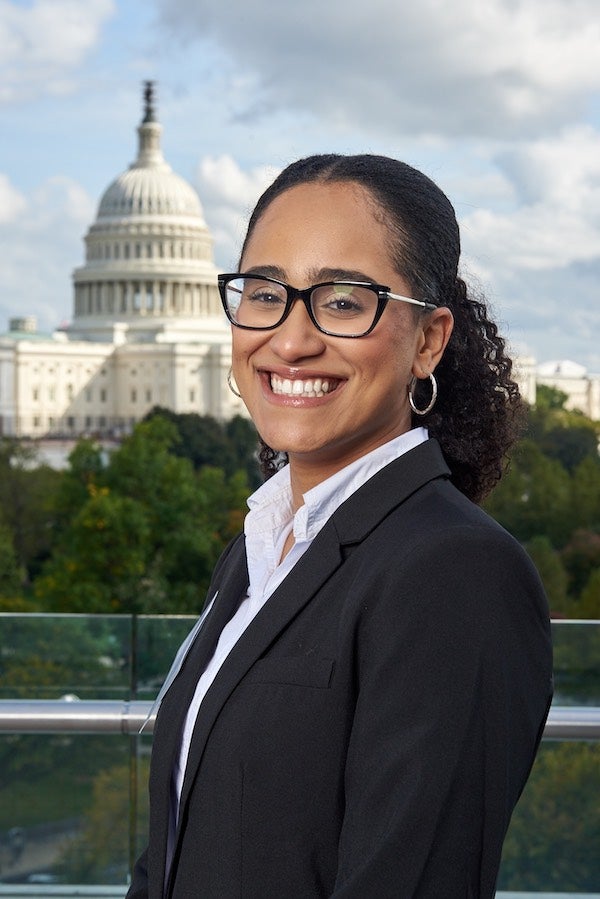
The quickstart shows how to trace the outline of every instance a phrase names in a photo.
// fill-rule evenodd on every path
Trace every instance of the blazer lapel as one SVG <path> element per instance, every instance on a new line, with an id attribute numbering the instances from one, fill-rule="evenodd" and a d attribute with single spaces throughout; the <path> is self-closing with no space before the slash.
<path id="1" fill-rule="evenodd" d="M 166 861 L 167 839 L 170 813 L 171 775 L 176 755 L 179 750 L 184 721 L 200 675 L 213 654 L 221 632 L 236 610 L 247 591 L 248 581 L 244 540 L 240 537 L 229 554 L 228 563 L 214 602 L 202 626 L 184 658 L 180 668 L 164 695 L 156 722 L 152 756 L 151 777 L 152 798 L 157 797 L 151 804 L 152 825 L 150 829 L 154 838 L 148 854 L 149 883 L 162 885 L 156 895 L 162 896 Z M 214 583 L 211 587 L 212 596 L 216 592 Z M 156 739 L 156 733 L 160 729 L 160 739 Z"/>
<path id="2" fill-rule="evenodd" d="M 224 703 L 248 670 L 299 611 L 308 603 L 343 560 L 334 530 L 330 523 L 324 527 L 311 546 L 253 619 L 231 651 L 203 700 L 200 713 L 193 733 L 181 798 L 181 809 L 185 806 L 212 727 Z"/>

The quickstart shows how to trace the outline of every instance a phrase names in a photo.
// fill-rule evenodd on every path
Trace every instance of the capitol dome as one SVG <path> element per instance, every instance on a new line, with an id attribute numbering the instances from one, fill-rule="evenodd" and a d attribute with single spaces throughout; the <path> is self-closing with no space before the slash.
<path id="1" fill-rule="evenodd" d="M 153 82 L 145 84 L 143 117 L 138 129 L 138 154 L 134 162 L 112 182 L 101 197 L 96 218 L 85 237 L 86 261 L 74 274 L 75 299 L 72 332 L 93 339 L 107 339 L 117 322 L 127 341 L 155 339 L 158 332 L 176 326 L 190 334 L 196 328 L 207 326 L 207 318 L 222 323 L 223 316 L 218 293 L 212 238 L 205 221 L 199 197 L 192 185 L 174 172 L 164 158 L 161 147 L 162 127 L 156 118 Z"/>
<path id="2" fill-rule="evenodd" d="M 97 220 L 135 215 L 158 215 L 202 217 L 202 209 L 197 193 L 191 185 L 175 173 L 164 159 L 160 145 L 162 128 L 155 118 L 152 95 L 150 91 L 146 97 L 146 106 L 144 119 L 138 129 L 139 141 L 138 156 L 134 163 L 109 186 L 102 197 L 98 209 Z"/>

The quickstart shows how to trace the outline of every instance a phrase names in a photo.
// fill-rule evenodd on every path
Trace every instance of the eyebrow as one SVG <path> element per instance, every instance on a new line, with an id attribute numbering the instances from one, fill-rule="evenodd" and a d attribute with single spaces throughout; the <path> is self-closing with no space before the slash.
<path id="1" fill-rule="evenodd" d="M 358 270 L 338 268 L 322 268 L 320 269 L 314 269 L 309 271 L 309 279 L 313 284 L 317 283 L 340 280 L 347 281 L 359 281 L 373 284 L 378 282 L 372 277 L 363 272 Z M 248 267 L 243 273 L 248 274 L 262 275 L 266 277 L 270 277 L 285 282 L 287 278 L 285 270 L 277 266 L 270 265 Z"/>

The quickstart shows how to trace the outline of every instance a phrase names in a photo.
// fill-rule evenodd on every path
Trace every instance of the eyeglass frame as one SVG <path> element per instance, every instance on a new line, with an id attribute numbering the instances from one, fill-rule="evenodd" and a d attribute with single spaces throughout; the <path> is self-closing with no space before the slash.
<path id="1" fill-rule="evenodd" d="M 439 307 L 435 304 L 392 293 L 389 287 L 375 283 L 351 280 L 326 281 L 315 284 L 303 289 L 299 289 L 275 278 L 254 273 L 218 273 L 217 280 L 220 297 L 226 316 L 233 326 L 246 330 L 261 331 L 270 331 L 280 326 L 290 314 L 294 302 L 298 299 L 302 300 L 311 321 L 319 332 L 328 336 L 355 339 L 364 337 L 372 332 L 382 316 L 389 300 L 399 301 L 420 307 L 424 310 L 430 311 Z M 314 314 L 311 304 L 312 293 L 319 288 L 341 285 L 366 288 L 377 294 L 378 305 L 371 326 L 365 331 L 358 334 L 341 334 L 330 331 L 320 326 Z M 227 286 L 230 281 L 243 278 L 251 278 L 275 284 L 286 289 L 286 304 L 281 318 L 274 325 L 262 326 L 244 325 L 234 320 L 228 306 L 226 295 Z"/>

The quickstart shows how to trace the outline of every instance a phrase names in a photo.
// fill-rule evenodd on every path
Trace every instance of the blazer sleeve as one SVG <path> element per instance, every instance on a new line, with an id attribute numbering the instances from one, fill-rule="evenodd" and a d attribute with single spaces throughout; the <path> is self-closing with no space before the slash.
<path id="1" fill-rule="evenodd" d="M 547 605 L 537 574 L 520 546 L 504 531 L 463 526 L 436 536 L 435 550 L 419 549 L 403 565 L 390 565 L 375 576 L 357 633 L 358 696 L 345 772 L 345 810 L 340 841 L 334 899 L 417 897 L 423 899 L 493 896 L 503 840 L 512 811 L 531 768 L 551 699 L 551 651 Z"/>

